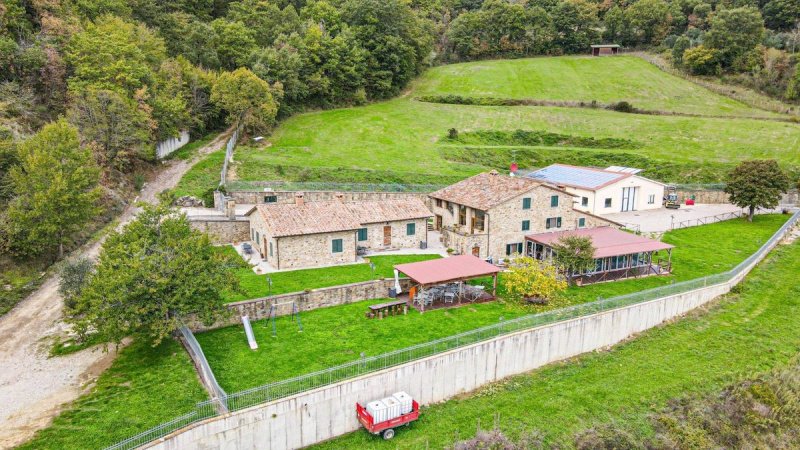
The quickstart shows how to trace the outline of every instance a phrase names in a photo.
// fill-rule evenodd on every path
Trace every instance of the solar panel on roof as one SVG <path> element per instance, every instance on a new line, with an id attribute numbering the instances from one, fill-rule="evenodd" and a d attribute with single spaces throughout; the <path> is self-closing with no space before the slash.
<path id="1" fill-rule="evenodd" d="M 529 177 L 541 181 L 557 185 L 569 185 L 589 188 L 593 189 L 620 178 L 621 174 L 585 168 L 568 166 L 552 165 L 526 175 Z"/>
<path id="2" fill-rule="evenodd" d="M 634 168 L 630 167 L 622 166 L 610 166 L 605 169 L 607 171 L 615 172 L 632 174 L 636 174 L 643 171 L 643 169 Z"/>

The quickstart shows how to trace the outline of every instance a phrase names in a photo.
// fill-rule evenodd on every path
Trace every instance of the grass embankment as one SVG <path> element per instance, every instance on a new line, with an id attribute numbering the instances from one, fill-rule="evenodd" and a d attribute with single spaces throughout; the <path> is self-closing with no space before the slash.
<path id="1" fill-rule="evenodd" d="M 516 157 L 522 168 L 538 167 L 555 162 L 600 165 L 632 165 L 649 170 L 648 174 L 667 182 L 719 182 L 736 161 L 751 158 L 774 158 L 789 166 L 800 166 L 800 125 L 736 117 L 773 114 L 740 103 L 663 72 L 639 58 L 627 57 L 605 58 L 561 57 L 490 61 L 444 66 L 431 69 L 415 82 L 407 96 L 365 106 L 299 114 L 282 122 L 269 138 L 268 146 L 238 146 L 233 171 L 236 179 L 247 181 L 265 180 L 445 184 L 491 168 L 504 169 Z M 475 106 L 425 103 L 413 100 L 416 95 L 481 95 L 577 101 L 630 101 L 634 106 L 649 109 L 731 116 L 725 119 L 628 114 L 599 109 L 519 106 Z M 450 127 L 462 132 L 481 130 L 504 131 L 521 130 L 558 133 L 577 143 L 586 138 L 632 140 L 636 147 L 612 149 L 566 145 L 521 146 L 510 143 L 469 145 L 450 142 L 446 139 Z M 199 165 L 186 176 L 192 180 L 181 184 L 185 192 L 200 193 L 215 186 L 215 175 L 201 179 L 207 168 Z M 221 169 L 221 155 L 214 165 L 215 171 Z"/>
<path id="2" fill-rule="evenodd" d="M 4 256 L 0 256 L 0 317 L 11 310 L 14 306 L 31 293 L 41 284 L 43 271 L 47 270 L 48 265 L 44 263 L 23 262 Z"/>
<path id="3" fill-rule="evenodd" d="M 619 424 L 639 436 L 652 435 L 653 431 L 649 417 L 663 409 L 669 399 L 697 393 L 713 392 L 732 382 L 785 364 L 800 352 L 800 285 L 792 282 L 800 270 L 800 242 L 777 250 L 748 277 L 738 293 L 730 294 L 705 310 L 692 314 L 686 319 L 648 331 L 629 342 L 615 347 L 608 352 L 588 354 L 491 385 L 457 399 L 425 408 L 419 421 L 399 431 L 393 441 L 385 442 L 362 431 L 322 444 L 317 448 L 440 448 L 453 442 L 457 434 L 461 440 L 473 435 L 478 421 L 485 429 L 493 425 L 495 414 L 500 413 L 500 428 L 513 438 L 528 430 L 540 430 L 548 443 L 572 447 L 572 436 L 580 430 L 612 422 Z"/>
<path id="4" fill-rule="evenodd" d="M 217 379 L 228 393 L 299 375 L 357 359 L 362 351 L 370 356 L 447 336 L 504 320 L 569 304 L 591 301 L 667 284 L 677 280 L 691 279 L 728 270 L 751 254 L 787 220 L 787 215 L 758 216 L 752 224 L 738 220 L 670 232 L 664 239 L 678 246 L 673 255 L 675 274 L 669 277 L 655 277 L 570 288 L 563 300 L 548 306 L 522 306 L 512 302 L 498 301 L 445 310 L 435 310 L 421 314 L 412 310 L 408 315 L 380 320 L 364 318 L 368 305 L 385 301 L 378 300 L 318 309 L 302 314 L 303 333 L 287 316 L 278 318 L 278 338 L 271 338 L 271 325 L 266 321 L 256 322 L 253 327 L 259 347 L 257 351 L 250 351 L 242 326 L 231 326 L 197 335 Z"/>
<path id="5" fill-rule="evenodd" d="M 497 98 L 530 99 L 560 101 L 575 101 L 607 103 L 626 101 L 642 109 L 699 114 L 772 117 L 777 114 L 754 108 L 726 97 L 711 93 L 704 88 L 684 79 L 666 73 L 640 58 L 629 56 L 619 56 L 612 58 L 600 58 L 567 56 L 562 57 L 483 61 L 441 66 L 425 72 L 416 84 L 415 95 L 457 95 L 484 98 L 490 97 Z"/>
<path id="6" fill-rule="evenodd" d="M 234 269 L 240 283 L 241 293 L 229 293 L 225 301 L 232 302 L 285 293 L 299 292 L 309 289 L 314 289 L 360 282 L 381 278 L 388 278 L 393 277 L 393 265 L 439 258 L 439 255 L 422 254 L 420 255 L 406 255 L 374 256 L 369 258 L 375 266 L 374 274 L 368 263 L 363 263 L 312 269 L 278 272 L 268 274 L 273 283 L 270 290 L 267 281 L 267 274 L 255 274 L 252 269 L 245 264 L 240 268 Z M 220 249 L 236 257 L 235 250 L 228 245 Z"/>
<path id="7" fill-rule="evenodd" d="M 176 197 L 189 195 L 199 198 L 206 196 L 207 192 L 218 187 L 220 180 L 220 173 L 224 160 L 226 151 L 224 148 L 210 153 L 205 157 L 194 165 L 181 179 L 173 191 Z"/>
<path id="8" fill-rule="evenodd" d="M 100 449 L 191 411 L 195 404 L 208 398 L 195 372 L 189 357 L 176 341 L 169 339 L 154 349 L 145 343 L 135 342 L 122 349 L 110 368 L 101 375 L 90 392 L 81 397 L 58 416 L 49 427 L 37 433 L 33 439 L 19 449 Z"/>

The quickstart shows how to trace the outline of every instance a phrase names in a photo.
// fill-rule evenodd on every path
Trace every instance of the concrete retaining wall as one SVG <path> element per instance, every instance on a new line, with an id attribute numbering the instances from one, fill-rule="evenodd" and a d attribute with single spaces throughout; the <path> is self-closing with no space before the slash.
<path id="1" fill-rule="evenodd" d="M 359 429 L 354 411 L 354 404 L 384 397 L 399 390 L 410 392 L 421 404 L 435 403 L 512 375 L 523 373 L 551 363 L 616 344 L 636 334 L 679 316 L 728 292 L 766 255 L 765 250 L 729 281 L 641 303 L 514 333 L 387 369 L 197 423 L 187 427 L 147 446 L 159 450 L 174 450 L 187 448 L 228 449 L 293 449 L 307 446 Z M 778 244 L 776 239 L 768 250 Z"/>
<path id="2" fill-rule="evenodd" d="M 248 300 L 229 304 L 228 309 L 232 312 L 229 317 L 210 326 L 205 326 L 197 321 L 190 321 L 189 328 L 194 332 L 200 332 L 227 326 L 241 324 L 241 316 L 248 315 L 251 321 L 261 320 L 269 317 L 270 308 L 271 304 L 284 304 L 277 307 L 277 315 L 287 315 L 292 313 L 292 307 L 291 302 L 295 302 L 300 312 L 326 307 L 340 305 L 367 300 L 384 298 L 388 297 L 388 289 L 394 286 L 394 278 L 390 279 L 383 279 L 311 290 L 307 292 L 290 293 Z M 410 286 L 410 279 L 401 279 L 401 288 L 406 292 Z"/>
<path id="3" fill-rule="evenodd" d="M 178 137 L 170 138 L 158 143 L 156 147 L 156 156 L 159 160 L 164 158 L 185 145 L 190 142 L 190 136 L 188 131 L 184 130 L 180 132 Z"/>
<path id="4" fill-rule="evenodd" d="M 422 404 L 436 403 L 495 381 L 590 351 L 615 344 L 631 336 L 691 310 L 728 291 L 728 283 L 618 309 L 519 332 L 311 391 L 199 423 L 180 433 L 169 436 L 148 448 L 167 450 L 191 448 L 236 449 L 292 449 L 308 446 L 359 429 L 353 405 L 387 396 L 401 390 L 411 393 Z"/>

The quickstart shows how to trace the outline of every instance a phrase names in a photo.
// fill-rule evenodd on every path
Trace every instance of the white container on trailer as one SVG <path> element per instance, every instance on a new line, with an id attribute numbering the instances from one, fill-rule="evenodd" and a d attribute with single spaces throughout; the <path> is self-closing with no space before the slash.
<path id="1" fill-rule="evenodd" d="M 388 409 L 384 402 L 380 400 L 376 400 L 368 403 L 366 407 L 367 412 L 371 415 L 373 419 L 373 423 L 377 423 L 384 422 L 391 419 L 388 416 Z"/>
<path id="2" fill-rule="evenodd" d="M 390 420 L 398 417 L 402 415 L 400 402 L 393 397 L 388 397 L 381 400 L 387 407 L 387 419 L 385 420 Z"/>
<path id="3" fill-rule="evenodd" d="M 400 392 L 394 393 L 393 396 L 400 404 L 401 414 L 407 414 L 411 412 L 413 408 L 413 403 L 412 405 L 413 400 L 411 396 L 405 392 L 401 391 Z"/>

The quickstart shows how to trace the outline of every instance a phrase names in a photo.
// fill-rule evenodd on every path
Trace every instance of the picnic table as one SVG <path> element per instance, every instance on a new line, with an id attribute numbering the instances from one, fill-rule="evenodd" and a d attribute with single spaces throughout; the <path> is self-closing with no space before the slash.
<path id="1" fill-rule="evenodd" d="M 405 314 L 406 308 L 405 310 L 406 300 L 396 300 L 392 301 L 368 306 L 369 311 L 367 312 L 367 316 L 371 318 L 374 317 L 382 318 L 393 313 Z"/>

